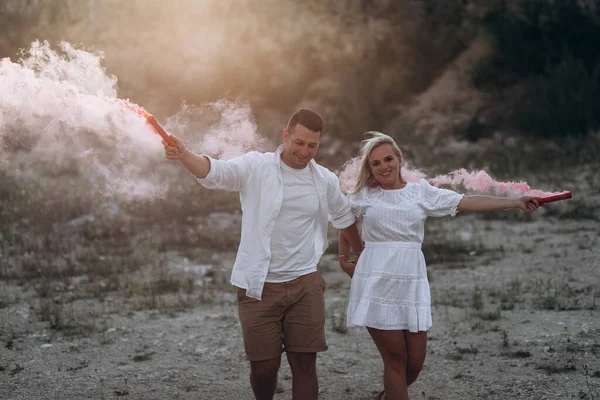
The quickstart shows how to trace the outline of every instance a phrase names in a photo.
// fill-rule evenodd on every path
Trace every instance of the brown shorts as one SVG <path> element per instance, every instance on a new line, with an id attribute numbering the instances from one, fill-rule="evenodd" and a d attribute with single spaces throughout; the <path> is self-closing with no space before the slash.
<path id="1" fill-rule="evenodd" d="M 324 301 L 325 281 L 319 272 L 313 272 L 288 282 L 282 283 L 265 283 L 262 294 L 262 300 L 257 300 L 246 296 L 246 289 L 238 288 L 237 293 L 239 318 L 241 323 L 246 359 L 250 361 L 259 361 L 266 360 L 280 356 L 283 351 L 313 353 L 327 350 L 325 335 L 325 310 Z"/>

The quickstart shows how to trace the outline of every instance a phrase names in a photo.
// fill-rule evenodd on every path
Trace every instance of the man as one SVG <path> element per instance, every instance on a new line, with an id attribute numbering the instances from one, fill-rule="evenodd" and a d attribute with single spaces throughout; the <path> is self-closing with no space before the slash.
<path id="1" fill-rule="evenodd" d="M 340 229 L 359 253 L 363 248 L 349 203 L 340 190 L 337 177 L 330 171 L 316 163 L 313 159 L 318 149 L 323 129 L 323 121 L 317 113 L 308 109 L 301 109 L 293 114 L 282 134 L 284 143 L 273 153 L 251 152 L 243 156 L 227 161 L 216 160 L 204 155 L 193 154 L 174 136 L 177 148 L 169 146 L 164 142 L 166 158 L 180 161 L 206 188 L 239 191 L 243 214 L 240 244 L 231 277 L 232 284 L 237 287 L 238 309 L 246 356 L 250 363 L 250 381 L 256 400 L 273 400 L 282 354 L 285 350 L 292 373 L 292 398 L 299 400 L 318 399 L 318 382 L 316 370 L 316 352 L 326 351 L 324 294 L 325 283 L 317 268 L 318 261 L 328 246 L 327 239 L 328 217 L 335 228 Z"/>

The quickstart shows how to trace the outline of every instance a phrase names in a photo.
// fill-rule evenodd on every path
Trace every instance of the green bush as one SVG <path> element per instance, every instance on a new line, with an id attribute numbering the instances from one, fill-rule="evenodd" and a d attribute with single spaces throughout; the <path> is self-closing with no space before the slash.
<path id="1" fill-rule="evenodd" d="M 569 55 L 584 62 L 589 69 L 598 63 L 599 55 L 597 48 L 600 43 L 600 11 L 577 0 L 548 1 L 544 0 L 519 0 L 516 8 L 509 8 L 504 1 L 483 20 L 484 26 L 495 40 L 496 54 L 496 66 L 509 70 L 517 77 L 523 78 L 533 75 L 545 75 L 550 67 L 561 63 L 565 56 Z"/>
<path id="2" fill-rule="evenodd" d="M 517 89 L 512 92 L 510 101 L 513 111 L 508 123 L 525 132 L 536 136 L 551 138 L 586 134 L 600 126 L 600 51 L 600 8 L 595 7 L 592 2 L 573 0 L 550 1 L 540 0 L 521 0 L 509 6 L 507 1 L 503 1 L 483 21 L 484 26 L 492 38 L 495 50 L 491 57 L 481 61 L 474 72 L 473 81 L 480 88 L 494 89 L 523 87 L 522 96 Z"/>
<path id="3" fill-rule="evenodd" d="M 583 59 L 578 59 L 567 55 L 560 63 L 550 69 L 546 76 L 539 76 L 533 79 L 529 83 L 528 95 L 521 107 L 517 108 L 514 120 L 517 127 L 524 131 L 540 137 L 552 138 L 573 135 L 586 135 L 592 130 L 597 130 L 600 126 L 600 61 L 595 65 L 593 70 L 589 70 Z"/>

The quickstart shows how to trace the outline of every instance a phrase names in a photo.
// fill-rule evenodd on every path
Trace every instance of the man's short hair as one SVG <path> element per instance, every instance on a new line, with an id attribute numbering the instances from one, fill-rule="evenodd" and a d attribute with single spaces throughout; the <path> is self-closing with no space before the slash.
<path id="1" fill-rule="evenodd" d="M 295 112 L 291 117 L 288 123 L 287 128 L 288 132 L 292 133 L 296 125 L 300 124 L 304 126 L 310 130 L 316 132 L 323 133 L 324 125 L 323 121 L 320 115 L 316 112 L 310 109 L 302 108 Z"/>

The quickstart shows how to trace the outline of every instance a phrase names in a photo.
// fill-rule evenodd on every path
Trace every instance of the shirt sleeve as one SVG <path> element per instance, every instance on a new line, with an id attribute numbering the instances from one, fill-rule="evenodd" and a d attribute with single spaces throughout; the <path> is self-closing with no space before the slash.
<path id="1" fill-rule="evenodd" d="M 204 179 L 196 178 L 200 184 L 208 189 L 217 189 L 231 191 L 243 192 L 249 176 L 253 162 L 257 155 L 253 152 L 242 156 L 225 161 L 216 159 L 206 156 L 209 160 L 210 164 L 210 169 L 208 174 Z"/>
<path id="2" fill-rule="evenodd" d="M 428 216 L 435 217 L 440 217 L 449 215 L 454 216 L 457 214 L 457 207 L 464 195 L 448 189 L 442 189 L 432 186 L 429 182 L 422 178 L 419 183 L 421 195 L 421 204 Z"/>
<path id="3" fill-rule="evenodd" d="M 358 192 L 349 195 L 349 199 L 351 206 L 351 210 L 357 221 L 361 222 L 366 212 L 367 206 L 365 197 L 365 187 Z"/>
<path id="4" fill-rule="evenodd" d="M 344 229 L 350 226 L 355 222 L 355 218 L 352 212 L 349 199 L 343 194 L 340 187 L 339 180 L 332 172 L 327 171 L 326 178 L 329 219 L 335 229 Z"/>

